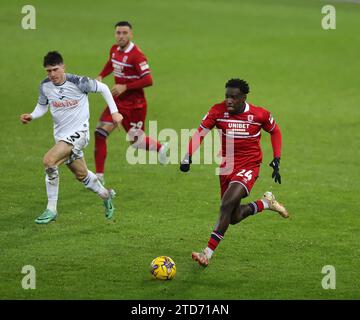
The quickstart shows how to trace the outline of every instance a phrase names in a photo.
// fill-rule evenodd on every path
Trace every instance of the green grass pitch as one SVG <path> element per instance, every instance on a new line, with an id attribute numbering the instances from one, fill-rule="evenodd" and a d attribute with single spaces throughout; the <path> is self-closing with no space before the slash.
<path id="1" fill-rule="evenodd" d="M 31 4 L 36 8 L 36 30 L 22 30 L 21 25 L 23 1 L 6 1 L 1 4 L 1 95 L 0 264 L 0 299 L 360 299 L 359 268 L 360 264 L 359 145 L 360 4 L 329 0 L 336 8 L 336 30 L 323 30 L 321 26 L 323 1 L 198 0 L 192 1 L 62 1 L 61 5 L 47 1 L 34 0 Z M 207 269 L 203 271 L 191 261 L 191 251 L 204 248 L 218 215 L 219 199 L 218 177 L 214 175 L 215 165 L 194 165 L 189 174 L 182 174 L 176 165 L 129 165 L 125 158 L 127 146 L 124 133 L 114 133 L 108 140 L 107 185 L 117 189 L 115 220 L 105 221 L 101 201 L 75 180 L 64 165 L 60 170 L 59 218 L 56 222 L 41 227 L 33 222 L 46 205 L 42 156 L 53 145 L 52 124 L 49 114 L 27 126 L 20 125 L 19 114 L 33 111 L 36 102 L 38 84 L 45 76 L 41 61 L 47 51 L 58 50 L 63 54 L 68 72 L 95 77 L 104 64 L 113 41 L 113 23 L 126 19 L 133 23 L 136 42 L 148 56 L 155 86 L 146 89 L 149 108 L 147 120 L 158 120 L 158 129 L 171 128 L 177 131 L 196 127 L 211 105 L 223 99 L 225 82 L 232 77 L 242 77 L 250 83 L 251 91 L 248 101 L 271 110 L 283 133 L 282 186 L 273 184 L 268 164 L 272 158 L 269 135 L 263 133 L 262 141 L 264 160 L 260 176 L 248 200 L 256 200 L 265 190 L 272 190 L 289 209 L 292 218 L 285 220 L 273 213 L 265 212 L 230 227 Z M 169 255 L 177 264 L 176 279 L 166 282 L 152 280 L 148 271 L 150 262 L 159 255 Z M 24 290 L 21 286 L 23 265 L 33 265 L 36 269 L 36 290 Z M 321 285 L 324 265 L 333 265 L 336 270 L 336 290 L 324 290 Z M 104 105 L 101 96 L 93 94 L 90 98 L 92 132 Z M 93 138 L 85 152 L 89 168 L 94 171 Z M 105 82 L 110 85 L 114 82 L 111 75 Z"/>

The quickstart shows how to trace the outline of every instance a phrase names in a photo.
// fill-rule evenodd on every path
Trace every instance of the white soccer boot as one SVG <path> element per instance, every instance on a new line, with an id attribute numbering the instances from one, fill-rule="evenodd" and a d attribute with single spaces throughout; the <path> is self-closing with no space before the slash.
<path id="1" fill-rule="evenodd" d="M 268 203 L 270 211 L 271 210 L 277 212 L 284 218 L 288 218 L 289 216 L 289 215 L 286 209 L 282 204 L 277 201 L 276 200 L 274 195 L 269 191 L 267 191 L 261 199 L 262 200 Z"/>
<path id="2" fill-rule="evenodd" d="M 169 146 L 167 142 L 164 142 L 158 152 L 158 159 L 160 164 L 164 165 L 168 163 L 167 153 L 169 149 Z"/>
<path id="3" fill-rule="evenodd" d="M 192 252 L 192 259 L 197 262 L 198 262 L 199 265 L 203 267 L 207 267 L 209 263 L 209 260 L 207 256 L 204 252 L 196 253 L 198 252 Z"/>

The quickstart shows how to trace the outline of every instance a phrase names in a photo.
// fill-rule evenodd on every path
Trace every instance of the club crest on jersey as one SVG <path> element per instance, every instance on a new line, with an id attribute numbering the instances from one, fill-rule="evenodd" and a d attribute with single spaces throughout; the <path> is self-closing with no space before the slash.
<path id="1" fill-rule="evenodd" d="M 126 63 L 128 59 L 128 56 L 124 56 L 122 62 Z"/>
<path id="2" fill-rule="evenodd" d="M 228 112 L 224 112 L 224 116 L 223 114 L 224 118 L 229 118 L 229 113 Z"/>
<path id="3" fill-rule="evenodd" d="M 253 121 L 254 117 L 253 115 L 249 115 L 247 116 L 248 120 L 249 121 Z"/>
<path id="4" fill-rule="evenodd" d="M 112 56 L 113 59 L 115 57 L 115 53 L 113 51 Z"/>

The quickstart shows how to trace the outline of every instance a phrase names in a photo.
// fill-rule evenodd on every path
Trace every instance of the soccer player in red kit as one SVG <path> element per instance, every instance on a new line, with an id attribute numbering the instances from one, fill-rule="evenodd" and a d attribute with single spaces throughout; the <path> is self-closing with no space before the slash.
<path id="1" fill-rule="evenodd" d="M 151 86 L 153 82 L 148 63 L 146 58 L 142 51 L 131 41 L 133 37 L 132 27 L 130 23 L 126 21 L 120 21 L 115 26 L 115 39 L 117 44 L 111 47 L 109 59 L 96 79 L 100 81 L 113 72 L 115 80 L 115 84 L 111 90 L 115 101 L 119 111 L 123 117 L 122 125 L 129 136 L 133 147 L 149 150 L 157 150 L 160 164 L 166 164 L 166 153 L 168 149 L 168 144 L 161 144 L 157 141 L 145 135 L 144 130 L 147 108 L 147 104 L 143 88 Z M 110 112 L 107 106 L 101 115 L 100 121 L 95 131 L 95 157 L 96 173 L 99 179 L 103 181 L 105 161 L 107 154 L 107 146 L 106 139 L 116 127 L 113 123 Z"/>
<path id="2" fill-rule="evenodd" d="M 261 129 L 270 132 L 274 158 L 270 164 L 273 169 L 272 177 L 280 184 L 281 177 L 279 172 L 282 136 L 279 127 L 268 110 L 255 106 L 246 102 L 246 98 L 249 91 L 249 87 L 246 81 L 238 79 L 231 79 L 225 84 L 226 92 L 224 101 L 213 106 L 202 121 L 200 126 L 193 136 L 189 143 L 188 151 L 181 163 L 180 170 L 187 173 L 190 169 L 192 155 L 200 145 L 204 137 L 214 126 L 221 132 L 222 146 L 222 162 L 220 166 L 220 176 L 221 198 L 220 215 L 206 247 L 202 252 L 192 252 L 192 258 L 202 266 L 206 267 L 214 251 L 223 237 L 230 224 L 236 224 L 249 216 L 267 209 L 278 212 L 282 217 L 287 218 L 288 213 L 285 207 L 277 202 L 272 192 L 266 192 L 261 199 L 244 205 L 239 204 L 242 199 L 248 196 L 259 174 L 260 165 L 262 161 L 262 152 L 260 146 Z"/>

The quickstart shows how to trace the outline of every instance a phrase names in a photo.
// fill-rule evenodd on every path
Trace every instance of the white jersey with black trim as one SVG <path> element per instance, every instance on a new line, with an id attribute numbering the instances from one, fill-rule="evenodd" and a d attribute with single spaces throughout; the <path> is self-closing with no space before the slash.
<path id="1" fill-rule="evenodd" d="M 39 92 L 38 104 L 45 106 L 50 106 L 50 110 L 54 125 L 54 136 L 56 140 L 63 138 L 77 131 L 84 131 L 89 129 L 89 120 L 90 116 L 89 109 L 88 92 L 97 92 L 97 81 L 84 76 L 80 76 L 72 74 L 66 74 L 66 79 L 64 83 L 60 85 L 54 85 L 48 78 L 41 82 Z"/>

